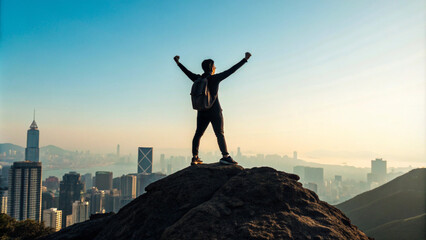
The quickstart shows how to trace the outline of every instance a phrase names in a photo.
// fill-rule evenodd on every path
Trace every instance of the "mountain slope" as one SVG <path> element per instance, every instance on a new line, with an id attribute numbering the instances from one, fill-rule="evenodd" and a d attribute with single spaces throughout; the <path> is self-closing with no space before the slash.
<path id="1" fill-rule="evenodd" d="M 278 171 L 268 167 L 245 169 L 239 166 L 225 166 L 217 164 L 204 164 L 189 167 L 156 182 L 146 188 L 147 192 L 139 197 L 123 208 L 116 214 L 74 225 L 49 236 L 43 239 L 325 239 L 361 239 L 365 240 L 369 238 L 355 226 L 351 224 L 349 219 L 338 209 L 319 200 L 315 193 L 304 188 L 297 181 L 299 176 Z"/>
<path id="2" fill-rule="evenodd" d="M 401 220 L 397 220 L 381 225 L 368 231 L 367 230 L 367 234 L 375 237 L 375 240 L 422 240 L 426 239 L 426 233 L 425 229 L 426 225 L 426 213 L 417 216 Z"/>
<path id="3" fill-rule="evenodd" d="M 336 206 L 341 210 L 361 229 L 366 232 L 382 235 L 387 233 L 380 233 L 380 230 L 385 230 L 385 227 L 379 228 L 377 227 L 396 221 L 405 219 L 426 213 L 426 168 L 415 169 L 377 188 L 359 195 L 347 201 Z M 395 236 L 401 237 L 401 239 L 405 236 L 404 231 Z M 425 226 L 420 230 L 425 232 Z M 377 237 L 375 234 L 370 236 Z"/>

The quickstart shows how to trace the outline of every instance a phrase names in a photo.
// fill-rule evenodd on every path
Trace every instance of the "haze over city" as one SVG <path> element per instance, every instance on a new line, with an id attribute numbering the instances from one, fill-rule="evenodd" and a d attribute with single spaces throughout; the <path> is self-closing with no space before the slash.
<path id="1" fill-rule="evenodd" d="M 201 73 L 201 60 L 213 58 L 218 72 L 225 70 L 243 58 L 246 50 L 254 54 L 242 71 L 237 72 L 222 83 L 220 97 L 225 119 L 225 132 L 230 150 L 235 151 L 239 146 L 247 155 L 260 153 L 290 155 L 297 150 L 301 159 L 326 164 L 344 164 L 365 167 L 376 157 L 386 159 L 390 167 L 409 166 L 424 167 L 426 156 L 426 111 L 424 1 L 367 1 L 345 2 L 338 1 L 310 2 L 310 7 L 297 2 L 277 1 L 241 3 L 224 1 L 216 2 L 212 7 L 211 2 L 167 2 L 159 3 L 132 1 L 122 2 L 111 1 L 101 5 L 94 2 L 78 1 L 66 2 L 48 1 L 44 4 L 32 1 L 2 1 L 1 15 L 0 98 L 0 143 L 10 143 L 25 146 L 26 130 L 31 123 L 35 107 L 37 124 L 41 131 L 40 146 L 55 145 L 65 149 L 103 153 L 114 152 L 116 145 L 120 143 L 122 153 L 136 155 L 138 146 L 153 146 L 156 153 L 167 152 L 190 153 L 191 140 L 194 133 L 196 112 L 192 110 L 189 93 L 192 84 L 173 62 L 173 56 L 180 54 L 182 63 L 194 72 Z M 210 126 L 201 141 L 201 151 L 218 151 L 216 139 Z M 207 12 L 198 9 L 212 9 Z"/>

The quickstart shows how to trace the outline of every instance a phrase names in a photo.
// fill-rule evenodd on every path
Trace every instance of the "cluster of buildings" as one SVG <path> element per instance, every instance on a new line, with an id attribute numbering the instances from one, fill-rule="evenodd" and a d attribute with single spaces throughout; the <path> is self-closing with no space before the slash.
<path id="1" fill-rule="evenodd" d="M 132 173 L 113 178 L 113 172 L 103 171 L 97 171 L 94 177 L 91 173 L 82 175 L 76 172 L 65 173 L 61 181 L 56 176 L 51 176 L 42 181 L 42 164 L 39 160 L 39 129 L 34 119 L 27 134 L 27 146 L 25 150 L 25 161 L 17 161 L 9 168 L 2 169 L 0 181 L 5 182 L 4 172 L 8 172 L 7 181 L 8 187 L 0 188 L 1 213 L 6 213 L 17 220 L 31 219 L 37 221 L 43 221 L 46 226 L 51 227 L 57 231 L 70 225 L 88 220 L 92 214 L 111 212 L 118 212 L 120 208 L 145 192 L 145 187 L 151 183 L 165 177 L 165 173 L 152 173 L 153 153 L 153 147 L 138 147 L 137 173 Z M 119 155 L 119 145 L 116 151 Z"/>
<path id="2" fill-rule="evenodd" d="M 387 161 L 380 158 L 371 161 L 371 173 L 367 173 L 367 182 L 343 181 L 342 175 L 335 175 L 333 179 L 324 180 L 324 168 L 319 168 L 304 166 L 297 166 L 293 167 L 293 173 L 299 175 L 300 181 L 304 187 L 313 191 L 318 194 L 321 199 L 330 203 L 335 204 L 351 198 L 358 193 L 373 189 L 385 183 L 396 176 L 390 176 L 387 172 Z"/>

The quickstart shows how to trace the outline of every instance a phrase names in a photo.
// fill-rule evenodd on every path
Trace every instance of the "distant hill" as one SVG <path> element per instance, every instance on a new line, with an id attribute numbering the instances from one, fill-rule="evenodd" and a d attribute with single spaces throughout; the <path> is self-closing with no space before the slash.
<path id="1" fill-rule="evenodd" d="M 50 145 L 46 146 L 42 147 L 41 146 L 40 151 L 43 151 L 50 154 L 58 154 L 58 155 L 66 153 L 70 153 L 72 151 L 61 149 L 63 148 L 61 148 L 53 145 Z"/>
<path id="2" fill-rule="evenodd" d="M 41 152 L 45 152 L 51 154 L 62 154 L 71 152 L 72 151 L 62 149 L 62 148 L 53 145 L 50 145 L 42 147 L 40 149 Z M 0 153 L 9 151 L 10 150 L 19 152 L 20 150 L 21 152 L 25 151 L 25 147 L 21 147 L 21 146 L 9 143 L 0 143 Z"/>
<path id="3" fill-rule="evenodd" d="M 25 151 L 25 148 L 14 144 L 8 143 L 1 143 L 0 146 L 0 153 L 6 152 L 10 150 L 15 151 Z"/>
<path id="4" fill-rule="evenodd" d="M 426 168 L 415 169 L 377 188 L 359 195 L 351 199 L 336 206 L 341 210 L 350 218 L 352 222 L 365 232 L 371 233 L 368 235 L 377 239 L 390 239 L 382 236 L 388 236 L 390 226 L 397 226 L 402 230 L 391 235 L 397 239 L 426 239 L 424 238 L 406 238 L 406 233 L 410 229 L 402 229 L 403 224 L 408 227 L 407 222 L 414 223 L 424 222 L 424 217 L 420 217 L 426 213 Z M 425 233 L 425 223 L 421 229 L 415 229 L 420 235 Z M 399 226 L 397 223 L 401 223 Z"/>

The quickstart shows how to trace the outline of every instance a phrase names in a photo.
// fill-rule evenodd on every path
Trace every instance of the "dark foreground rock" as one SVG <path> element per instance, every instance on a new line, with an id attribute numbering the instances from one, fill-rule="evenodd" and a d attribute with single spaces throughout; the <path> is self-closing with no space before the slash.
<path id="1" fill-rule="evenodd" d="M 299 176 L 282 172 L 267 167 L 248 169 L 244 169 L 239 166 L 225 166 L 217 164 L 205 164 L 189 167 L 156 182 L 146 188 L 147 192 L 124 207 L 116 214 L 74 225 L 44 238 L 49 239 L 304 239 L 370 239 L 355 226 L 351 224 L 350 220 L 338 209 L 324 202 L 320 201 L 315 193 L 302 187 L 297 181 Z"/>

